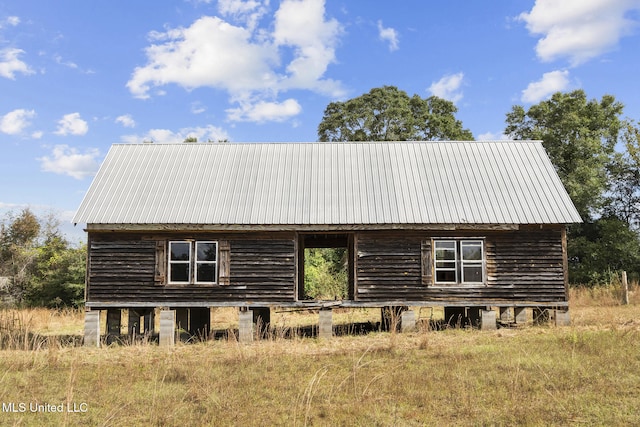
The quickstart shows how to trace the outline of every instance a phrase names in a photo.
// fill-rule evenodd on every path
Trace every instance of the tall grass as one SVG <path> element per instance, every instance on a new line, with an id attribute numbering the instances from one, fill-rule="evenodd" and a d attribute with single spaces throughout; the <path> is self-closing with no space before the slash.
<path id="1" fill-rule="evenodd" d="M 640 425 L 640 361 L 638 350 L 640 339 L 640 307 L 635 283 L 630 306 L 620 306 L 615 289 L 575 289 L 571 291 L 572 327 L 558 328 L 551 325 L 492 331 L 449 329 L 436 332 L 425 326 L 412 333 L 380 332 L 335 337 L 331 340 L 283 338 L 304 324 L 304 313 L 281 312 L 271 316 L 278 328 L 271 339 L 240 345 L 232 333 L 225 339 L 164 348 L 153 345 L 109 346 L 98 349 L 47 344 L 32 345 L 16 337 L 14 343 L 0 351 L 0 402 L 30 402 L 87 405 L 87 413 L 2 413 L 0 425 L 146 425 L 157 426 L 192 425 L 540 425 Z M 48 330 L 63 314 L 0 311 L 0 325 L 11 326 L 18 336 L 47 338 L 41 331 Z M 65 331 L 82 324 L 74 313 L 68 313 L 70 325 Z M 337 314 L 362 320 L 373 313 Z M 216 319 L 234 321 L 219 311 Z"/>

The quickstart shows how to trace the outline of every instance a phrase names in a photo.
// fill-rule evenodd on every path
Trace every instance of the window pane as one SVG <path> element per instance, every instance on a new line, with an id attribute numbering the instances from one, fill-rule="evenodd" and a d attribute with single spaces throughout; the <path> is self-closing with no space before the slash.
<path id="1" fill-rule="evenodd" d="M 462 260 L 467 261 L 482 261 L 482 243 L 478 242 L 462 242 L 461 244 Z"/>
<path id="2" fill-rule="evenodd" d="M 445 271 L 439 270 L 437 271 L 436 272 L 436 282 L 456 282 L 456 276 L 455 271 Z"/>
<path id="3" fill-rule="evenodd" d="M 190 261 L 190 242 L 170 242 L 170 261 Z"/>
<path id="4" fill-rule="evenodd" d="M 467 266 L 463 267 L 463 278 L 464 282 L 475 282 L 479 283 L 483 281 L 482 274 L 482 266 Z"/>
<path id="5" fill-rule="evenodd" d="M 217 257 L 216 243 L 212 242 L 196 242 L 197 252 L 197 256 L 196 261 L 216 261 Z"/>
<path id="6" fill-rule="evenodd" d="M 170 282 L 189 282 L 189 263 L 171 263 L 170 268 Z"/>
<path id="7" fill-rule="evenodd" d="M 197 275 L 196 282 L 215 282 L 215 264 L 211 263 L 199 263 L 197 266 Z"/>
<path id="8" fill-rule="evenodd" d="M 455 262 L 447 261 L 436 261 L 436 268 L 440 268 L 453 269 L 455 270 L 456 266 L 456 263 Z"/>

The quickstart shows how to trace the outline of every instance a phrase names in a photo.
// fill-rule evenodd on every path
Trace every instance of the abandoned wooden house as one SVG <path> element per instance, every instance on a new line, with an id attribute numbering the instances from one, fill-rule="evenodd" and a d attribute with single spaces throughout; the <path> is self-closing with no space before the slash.
<path id="1" fill-rule="evenodd" d="M 379 307 L 401 311 L 403 326 L 415 323 L 415 312 L 398 308 L 444 306 L 446 316 L 462 314 L 480 321 L 483 327 L 495 327 L 497 316 L 521 319 L 525 309 L 550 312 L 563 322 L 568 322 L 566 225 L 581 220 L 540 141 L 502 141 L 494 142 L 252 143 L 121 144 L 112 146 L 72 221 L 86 225 L 88 236 L 88 268 L 86 288 L 86 341 L 97 343 L 99 311 L 107 311 L 107 330 L 120 328 L 121 310 L 126 309 L 135 317 L 129 323 L 130 332 L 144 333 L 153 328 L 153 312 L 160 307 L 160 341 L 170 343 L 176 322 L 189 331 L 210 328 L 210 307 L 239 307 L 241 339 L 247 339 L 257 315 L 268 322 L 270 307 L 302 307 L 320 309 L 320 335 L 331 335 L 331 309 L 338 307 Z M 335 301 L 309 301 L 303 287 L 305 248 L 345 248 L 348 260 L 348 298 Z"/>

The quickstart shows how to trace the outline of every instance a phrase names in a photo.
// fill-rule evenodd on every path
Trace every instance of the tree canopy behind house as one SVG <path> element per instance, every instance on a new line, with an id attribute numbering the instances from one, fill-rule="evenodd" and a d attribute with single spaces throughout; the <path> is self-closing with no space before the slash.
<path id="1" fill-rule="evenodd" d="M 473 140 L 473 134 L 462 126 L 462 122 L 456 119 L 457 108 L 452 102 L 433 96 L 422 98 L 417 95 L 411 96 L 394 86 L 384 86 L 343 102 L 331 102 L 326 108 L 322 119 L 318 127 L 318 140 L 325 142 L 365 141 L 414 141 L 437 140 Z"/>
<path id="2" fill-rule="evenodd" d="M 30 209 L 23 209 L 20 213 L 9 212 L 0 221 L 0 276 L 4 285 L 0 288 L 0 302 L 13 305 L 44 306 L 52 307 L 75 306 L 82 304 L 83 299 L 86 264 L 86 246 L 74 247 L 65 239 L 59 229 L 59 221 L 52 215 L 39 219 Z"/>
<path id="3" fill-rule="evenodd" d="M 542 141 L 564 185 L 583 219 L 583 223 L 569 226 L 568 251 L 571 283 L 592 284 L 608 283 L 622 270 L 626 270 L 636 279 L 640 274 L 640 240 L 637 221 L 640 217 L 640 157 L 639 130 L 634 121 L 622 119 L 623 105 L 610 95 L 603 96 L 600 100 L 588 99 L 584 91 L 578 90 L 568 93 L 555 93 L 548 99 L 526 109 L 516 104 L 507 115 L 505 134 L 515 139 L 537 139 Z"/>

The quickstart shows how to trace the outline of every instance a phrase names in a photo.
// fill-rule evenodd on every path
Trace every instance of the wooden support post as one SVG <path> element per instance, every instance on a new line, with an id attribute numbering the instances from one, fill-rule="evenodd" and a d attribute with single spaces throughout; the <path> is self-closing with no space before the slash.
<path id="1" fill-rule="evenodd" d="M 248 343 L 253 341 L 253 314 L 252 310 L 248 310 L 244 311 L 239 311 L 239 342 Z"/>
<path id="2" fill-rule="evenodd" d="M 627 276 L 627 272 L 623 270 L 622 274 L 622 278 L 623 296 L 623 304 L 625 305 L 629 305 L 629 290 Z"/>
<path id="3" fill-rule="evenodd" d="M 519 325 L 524 324 L 526 324 L 528 319 L 527 313 L 527 309 L 524 307 L 514 307 L 514 309 L 515 323 Z"/>
<path id="4" fill-rule="evenodd" d="M 145 336 L 150 336 L 154 334 L 155 330 L 155 310 L 153 309 L 149 309 L 144 315 L 144 330 L 142 331 Z"/>
<path id="5" fill-rule="evenodd" d="M 496 330 L 497 328 L 496 316 L 496 312 L 492 310 L 481 310 L 480 315 L 480 330 Z"/>
<path id="6" fill-rule="evenodd" d="M 100 347 L 100 313 L 99 309 L 94 311 L 85 311 L 84 336 L 84 346 L 91 347 Z"/>
<path id="7" fill-rule="evenodd" d="M 480 327 L 481 325 L 481 311 L 485 308 L 477 307 L 467 307 L 466 310 L 466 316 L 468 319 L 472 327 Z"/>
<path id="8" fill-rule="evenodd" d="M 110 344 L 120 338 L 121 328 L 121 309 L 107 309 L 106 332 L 106 343 Z"/>
<path id="9" fill-rule="evenodd" d="M 140 320 L 141 316 L 140 316 L 139 312 L 134 309 L 128 309 L 128 335 L 133 339 L 138 336 L 141 335 L 141 331 L 142 327 Z"/>
<path id="10" fill-rule="evenodd" d="M 160 310 L 160 323 L 159 346 L 175 346 L 176 321 L 176 312 L 173 310 Z"/>
<path id="11" fill-rule="evenodd" d="M 513 319 L 511 311 L 511 307 L 501 307 L 499 308 L 500 316 L 500 321 L 507 323 L 508 323 L 514 320 Z"/>
<path id="12" fill-rule="evenodd" d="M 407 310 L 402 312 L 401 317 L 401 332 L 409 332 L 415 330 L 416 326 L 416 315 L 415 311 L 411 310 Z"/>
<path id="13" fill-rule="evenodd" d="M 319 326 L 318 337 L 322 339 L 331 339 L 333 335 L 332 310 L 333 309 L 321 309 L 319 312 Z"/>
<path id="14" fill-rule="evenodd" d="M 181 307 L 175 309 L 175 318 L 177 339 L 186 342 L 189 338 L 189 309 Z"/>

